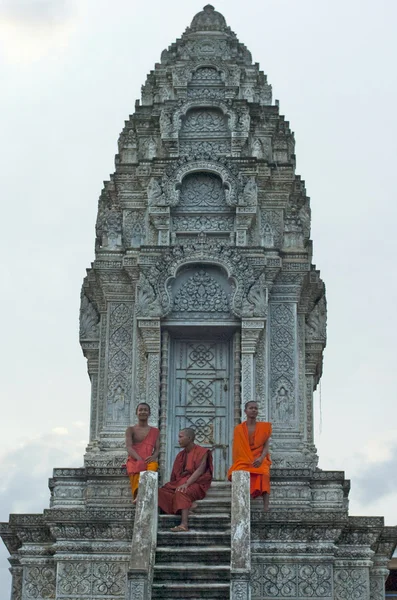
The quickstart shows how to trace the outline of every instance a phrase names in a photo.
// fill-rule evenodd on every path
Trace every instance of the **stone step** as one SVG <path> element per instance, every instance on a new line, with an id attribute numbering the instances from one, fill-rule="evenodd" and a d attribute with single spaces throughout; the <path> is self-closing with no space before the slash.
<path id="1" fill-rule="evenodd" d="M 163 564 L 190 563 L 210 565 L 230 565 L 230 546 L 200 546 L 196 545 L 192 546 L 183 546 L 183 547 L 168 545 L 170 546 L 157 546 L 156 553 L 155 564 Z"/>
<path id="2" fill-rule="evenodd" d="M 154 582 L 159 583 L 162 581 L 169 583 L 176 581 L 183 581 L 188 583 L 198 581 L 201 583 L 210 583 L 226 581 L 230 581 L 230 565 L 223 565 L 209 566 L 204 564 L 188 563 L 178 564 L 155 564 L 154 569 Z"/>
<path id="3" fill-rule="evenodd" d="M 189 530 L 189 532 L 179 533 L 170 532 L 169 529 L 158 531 L 157 542 L 158 546 L 169 546 L 186 548 L 195 546 L 206 547 L 210 544 L 214 544 L 216 546 L 225 546 L 230 548 L 230 530 L 220 531 L 211 531 L 211 534 L 207 531 L 201 531 Z"/>
<path id="4" fill-rule="evenodd" d="M 231 512 L 231 501 L 224 499 L 220 500 L 213 498 L 197 501 L 197 507 L 192 514 L 200 513 L 198 514 L 206 513 L 210 514 L 215 513 L 228 514 L 230 520 Z"/>
<path id="5" fill-rule="evenodd" d="M 230 587 L 229 583 L 218 583 L 196 584 L 171 582 L 173 583 L 167 584 L 162 583 L 160 584 L 154 583 L 152 587 L 152 599 L 187 600 L 196 600 L 200 599 L 217 600 L 224 600 L 229 599 L 230 591 Z"/>
<path id="6" fill-rule="evenodd" d="M 219 531 L 230 530 L 230 515 L 226 513 L 213 513 L 209 514 L 205 513 L 193 513 L 189 518 L 189 528 L 192 530 L 209 530 L 213 531 L 215 530 Z M 159 515 L 158 527 L 159 531 L 164 531 L 180 523 L 180 517 L 176 515 Z M 183 532 L 182 535 L 186 535 Z"/>

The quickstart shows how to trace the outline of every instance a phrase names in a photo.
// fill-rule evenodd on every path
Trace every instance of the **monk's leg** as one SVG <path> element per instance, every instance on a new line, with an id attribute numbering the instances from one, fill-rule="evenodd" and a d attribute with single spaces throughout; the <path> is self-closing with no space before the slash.
<path id="1" fill-rule="evenodd" d="M 135 504 L 137 495 L 139 483 L 140 474 L 139 473 L 135 473 L 135 474 L 129 476 L 133 501 Z"/>
<path id="2" fill-rule="evenodd" d="M 174 500 L 175 490 L 171 489 L 167 489 L 167 487 L 163 485 L 158 491 L 158 502 L 159 508 L 168 514 L 175 514 L 174 507 Z"/>
<path id="3" fill-rule="evenodd" d="M 262 496 L 263 500 L 264 512 L 268 512 L 269 510 L 269 493 L 265 492 Z"/>

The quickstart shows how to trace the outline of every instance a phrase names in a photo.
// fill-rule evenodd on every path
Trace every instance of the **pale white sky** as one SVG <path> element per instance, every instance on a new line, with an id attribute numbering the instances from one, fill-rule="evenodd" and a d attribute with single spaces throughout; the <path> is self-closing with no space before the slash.
<path id="1" fill-rule="evenodd" d="M 0 520 L 7 520 L 9 512 L 36 512 L 48 506 L 47 479 L 55 466 L 80 466 L 89 428 L 89 381 L 78 341 L 78 312 L 81 281 L 94 256 L 94 230 L 97 202 L 103 181 L 113 172 L 118 136 L 140 93 L 140 88 L 164 48 L 178 38 L 205 2 L 111 0 L 0 0 L 1 158 L 2 224 L 0 251 L 2 259 L 2 417 L 0 425 Z M 316 396 L 316 440 L 322 468 L 344 470 L 352 481 L 351 514 L 385 515 L 387 524 L 397 524 L 397 445 L 396 394 L 397 375 L 395 341 L 397 288 L 395 275 L 397 210 L 394 178 L 397 138 L 395 111 L 397 90 L 395 61 L 397 44 L 394 27 L 397 16 L 397 3 L 393 0 L 282 0 L 219 0 L 215 6 L 262 67 L 296 136 L 297 172 L 304 178 L 311 201 L 314 260 L 326 284 L 328 303 L 328 338 L 322 384 L 322 429 L 320 434 L 319 392 Z M 0 590 L 9 586 L 5 547 L 0 545 Z"/>

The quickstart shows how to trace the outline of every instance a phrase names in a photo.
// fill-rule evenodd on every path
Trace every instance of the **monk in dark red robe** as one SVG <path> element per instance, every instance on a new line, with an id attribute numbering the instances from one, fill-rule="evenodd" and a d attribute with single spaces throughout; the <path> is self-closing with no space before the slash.
<path id="1" fill-rule="evenodd" d="M 180 431 L 178 438 L 179 444 L 183 449 L 175 458 L 170 481 L 159 489 L 159 507 L 168 514 L 176 514 L 181 513 L 181 524 L 174 527 L 170 531 L 188 532 L 188 518 L 189 510 L 196 507 L 195 501 L 203 499 L 212 482 L 213 470 L 212 456 L 210 450 L 194 444 L 195 434 L 193 429 L 188 428 Z"/>
<path id="2" fill-rule="evenodd" d="M 231 480 L 233 471 L 242 470 L 250 472 L 250 494 L 252 498 L 263 496 L 264 510 L 267 511 L 269 506 L 270 482 L 270 468 L 271 462 L 269 452 L 269 444 L 272 428 L 271 423 L 267 422 L 260 422 L 256 421 L 258 410 L 258 404 L 252 401 L 245 404 L 245 412 L 247 416 L 246 421 L 236 426 L 234 431 L 233 446 L 233 463 L 228 472 L 228 479 Z"/>

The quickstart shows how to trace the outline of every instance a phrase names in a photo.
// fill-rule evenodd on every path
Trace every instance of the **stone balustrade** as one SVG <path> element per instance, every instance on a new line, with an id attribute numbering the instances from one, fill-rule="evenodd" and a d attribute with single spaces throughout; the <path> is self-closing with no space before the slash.
<path id="1" fill-rule="evenodd" d="M 251 554 L 250 539 L 250 476 L 249 472 L 243 471 L 234 471 L 232 478 L 231 517 L 231 575 L 230 600 L 249 600 L 251 596 L 250 591 Z"/>
<path id="2" fill-rule="evenodd" d="M 130 561 L 127 576 L 126 600 L 150 600 L 153 574 L 153 570 L 157 540 L 158 508 L 158 473 L 145 470 L 140 477 L 139 490 L 134 525 Z"/>

